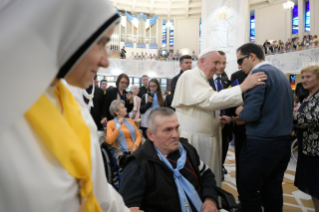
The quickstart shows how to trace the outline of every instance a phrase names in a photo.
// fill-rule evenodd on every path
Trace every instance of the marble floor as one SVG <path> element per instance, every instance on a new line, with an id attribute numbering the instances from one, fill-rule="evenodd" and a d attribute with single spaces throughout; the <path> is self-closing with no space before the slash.
<path id="1" fill-rule="evenodd" d="M 283 190 L 283 197 L 284 201 L 283 212 L 309 212 L 314 211 L 313 203 L 310 196 L 298 190 L 294 185 L 294 181 L 296 166 L 296 161 L 291 157 L 288 167 L 285 173 L 284 179 L 282 184 Z M 235 177 L 236 173 L 235 162 L 236 164 L 235 157 L 234 148 L 230 145 L 226 160 L 224 165 L 229 174 L 225 175 L 225 179 L 222 184 L 222 188 L 227 191 L 233 194 L 237 201 L 238 194 L 236 187 L 236 182 Z"/>

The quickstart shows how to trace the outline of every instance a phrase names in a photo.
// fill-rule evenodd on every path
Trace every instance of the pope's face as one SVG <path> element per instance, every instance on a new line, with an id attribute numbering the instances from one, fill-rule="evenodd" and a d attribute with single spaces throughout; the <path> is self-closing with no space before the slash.
<path id="1" fill-rule="evenodd" d="M 114 31 L 114 26 L 108 30 L 97 43 L 95 43 L 83 57 L 70 72 L 66 77 L 66 81 L 71 85 L 85 89 L 89 86 L 92 80 L 98 71 L 99 67 L 103 67 L 105 68 L 109 66 L 108 53 L 105 47 Z"/>
<path id="2" fill-rule="evenodd" d="M 217 70 L 219 70 L 221 66 L 220 62 L 221 60 L 221 58 L 218 52 L 216 51 L 212 52 L 211 52 L 205 57 L 204 58 L 203 67 L 204 65 L 205 70 L 203 70 L 205 73 L 208 79 L 214 78 L 213 77 Z"/>

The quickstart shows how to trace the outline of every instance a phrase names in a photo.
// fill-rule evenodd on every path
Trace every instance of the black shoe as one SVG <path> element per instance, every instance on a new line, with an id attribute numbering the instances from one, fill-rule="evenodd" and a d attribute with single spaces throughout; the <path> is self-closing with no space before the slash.
<path id="1" fill-rule="evenodd" d="M 225 174 L 228 174 L 228 171 L 223 167 L 222 171 L 224 175 Z"/>

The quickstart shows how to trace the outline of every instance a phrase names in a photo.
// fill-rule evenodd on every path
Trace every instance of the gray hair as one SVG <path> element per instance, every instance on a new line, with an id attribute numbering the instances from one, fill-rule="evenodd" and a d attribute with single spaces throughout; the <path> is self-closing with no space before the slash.
<path id="1" fill-rule="evenodd" d="M 165 107 L 160 107 L 152 111 L 149 115 L 147 119 L 147 126 L 149 130 L 156 134 L 158 125 L 157 124 L 155 120 L 157 116 L 165 117 L 166 116 L 171 116 L 175 115 L 175 113 L 172 109 Z"/>
<path id="2" fill-rule="evenodd" d="M 133 91 L 134 88 L 140 88 L 136 85 L 133 85 L 130 87 L 130 91 Z"/>
<path id="3" fill-rule="evenodd" d="M 125 102 L 123 100 L 115 99 L 117 100 L 113 100 L 109 108 L 109 110 L 111 114 L 111 115 L 115 117 L 116 115 L 115 111 L 116 112 L 119 111 L 119 106 L 120 104 L 124 104 L 125 106 Z"/>

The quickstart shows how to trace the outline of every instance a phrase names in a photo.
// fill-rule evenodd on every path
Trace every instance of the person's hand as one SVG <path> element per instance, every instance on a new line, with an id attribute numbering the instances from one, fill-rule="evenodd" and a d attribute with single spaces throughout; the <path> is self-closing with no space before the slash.
<path id="1" fill-rule="evenodd" d="M 103 124 L 107 122 L 107 118 L 106 117 L 102 118 L 101 123 L 103 125 L 105 125 Z"/>
<path id="2" fill-rule="evenodd" d="M 228 116 L 224 115 L 219 118 L 221 119 L 219 119 L 222 124 L 230 124 L 232 122 L 232 118 Z"/>
<path id="3" fill-rule="evenodd" d="M 258 72 L 254 74 L 253 75 L 251 71 L 248 76 L 246 78 L 242 84 L 240 84 L 240 89 L 241 87 L 242 92 L 246 92 L 246 91 L 251 89 L 259 85 L 263 85 L 266 83 L 263 81 L 267 80 L 267 75 L 263 72 Z"/>
<path id="4" fill-rule="evenodd" d="M 85 202 L 86 204 L 87 198 L 81 198 L 80 196 L 80 206 L 77 212 L 84 212 Z"/>
<path id="5" fill-rule="evenodd" d="M 238 106 L 235 112 L 238 117 L 239 115 L 244 108 L 243 106 L 239 106 L 239 108 Z"/>
<path id="6" fill-rule="evenodd" d="M 246 122 L 242 120 L 238 117 L 233 117 L 233 122 L 237 125 L 245 125 L 246 123 Z"/>
<path id="7" fill-rule="evenodd" d="M 133 100 L 133 95 L 130 93 L 126 93 L 126 98 L 131 102 L 129 103 L 133 103 L 134 99 Z"/>
<path id="8" fill-rule="evenodd" d="M 148 102 L 152 102 L 151 103 L 154 101 L 154 97 L 153 99 L 152 97 L 148 95 Z"/>
<path id="9" fill-rule="evenodd" d="M 132 155 L 138 148 L 138 146 L 134 145 L 133 146 L 133 147 L 131 151 Z"/>
<path id="10" fill-rule="evenodd" d="M 118 118 L 118 123 L 122 125 L 124 122 L 124 118 L 120 117 L 122 118 Z"/>
<path id="11" fill-rule="evenodd" d="M 211 198 L 206 198 L 202 206 L 201 211 L 204 212 L 218 212 L 218 211 L 215 201 Z"/>
<path id="12" fill-rule="evenodd" d="M 140 211 L 139 207 L 132 207 L 130 208 L 129 208 L 131 212 L 145 212 L 141 210 Z"/>

